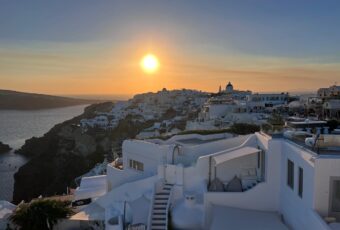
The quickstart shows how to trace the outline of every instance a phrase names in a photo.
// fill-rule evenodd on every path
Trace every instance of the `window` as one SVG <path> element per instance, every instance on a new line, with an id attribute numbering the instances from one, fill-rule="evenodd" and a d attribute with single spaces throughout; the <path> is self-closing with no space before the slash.
<path id="1" fill-rule="evenodd" d="M 144 171 L 144 164 L 138 161 L 130 159 L 129 162 L 129 167 L 136 170 L 140 171 Z"/>
<path id="2" fill-rule="evenodd" d="M 334 212 L 340 212 L 340 181 L 339 179 L 337 180 L 333 180 L 331 186 L 332 184 L 331 191 L 331 211 Z"/>
<path id="3" fill-rule="evenodd" d="M 288 158 L 287 169 L 287 185 L 292 189 L 294 189 L 294 163 L 290 160 Z"/>
<path id="4" fill-rule="evenodd" d="M 303 193 L 303 170 L 300 166 L 299 168 L 299 179 L 298 190 L 298 194 L 302 199 Z"/>

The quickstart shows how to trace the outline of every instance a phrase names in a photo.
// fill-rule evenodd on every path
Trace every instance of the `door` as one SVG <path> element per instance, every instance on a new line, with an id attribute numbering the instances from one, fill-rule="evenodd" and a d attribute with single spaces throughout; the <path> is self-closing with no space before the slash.
<path id="1" fill-rule="evenodd" d="M 176 184 L 177 175 L 176 174 L 176 166 L 174 165 L 165 165 L 165 182 L 169 184 Z"/>
<path id="2" fill-rule="evenodd" d="M 340 217 L 340 178 L 336 177 L 338 178 L 331 178 L 330 195 L 330 204 L 329 208 L 330 216 L 333 216 L 337 218 L 338 220 Z"/>

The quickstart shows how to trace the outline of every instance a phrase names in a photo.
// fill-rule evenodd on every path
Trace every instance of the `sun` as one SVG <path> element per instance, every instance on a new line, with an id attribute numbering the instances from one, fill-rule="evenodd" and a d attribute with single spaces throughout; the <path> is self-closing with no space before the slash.
<path id="1" fill-rule="evenodd" d="M 140 64 L 143 70 L 147 73 L 152 73 L 156 72 L 159 67 L 159 63 L 158 59 L 155 55 L 151 54 L 146 54 L 142 59 Z"/>

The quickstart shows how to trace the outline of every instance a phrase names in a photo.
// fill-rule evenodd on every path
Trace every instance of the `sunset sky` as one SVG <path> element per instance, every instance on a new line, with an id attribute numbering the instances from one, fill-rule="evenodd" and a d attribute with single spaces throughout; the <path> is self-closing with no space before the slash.
<path id="1" fill-rule="evenodd" d="M 165 1 L 157 0 L 124 0 L 120 1 L 88 0 L 60 0 L 56 1 L 36 0 L 6 0 L 0 2 L 0 88 L 5 89 L 63 95 L 87 94 L 106 94 L 129 95 L 149 91 L 156 91 L 165 87 L 169 89 L 188 88 L 209 91 L 217 91 L 219 86 L 231 81 L 235 88 L 262 92 L 285 91 L 314 91 L 320 87 L 326 87 L 340 81 L 340 0 L 287 0 L 283 1 L 263 0 L 224 1 L 178 0 Z M 160 64 L 159 69 L 153 74 L 145 73 L 140 67 L 140 59 L 149 52 L 158 57 Z"/>

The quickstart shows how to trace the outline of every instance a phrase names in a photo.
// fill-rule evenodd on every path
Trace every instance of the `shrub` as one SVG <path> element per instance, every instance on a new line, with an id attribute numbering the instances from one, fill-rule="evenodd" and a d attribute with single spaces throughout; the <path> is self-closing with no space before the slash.
<path id="1" fill-rule="evenodd" d="M 242 135 L 253 134 L 251 133 L 259 132 L 260 130 L 260 126 L 254 124 L 242 123 L 236 123 L 232 125 L 229 130 L 230 132 L 235 134 Z"/>
<path id="2" fill-rule="evenodd" d="M 73 212 L 70 207 L 70 203 L 64 201 L 43 199 L 39 199 L 29 202 L 31 203 L 26 203 L 20 204 L 10 218 L 11 221 L 18 226 L 23 230 L 37 230 L 35 229 L 44 230 L 51 230 L 56 223 L 61 219 L 63 219 L 71 215 Z"/>

